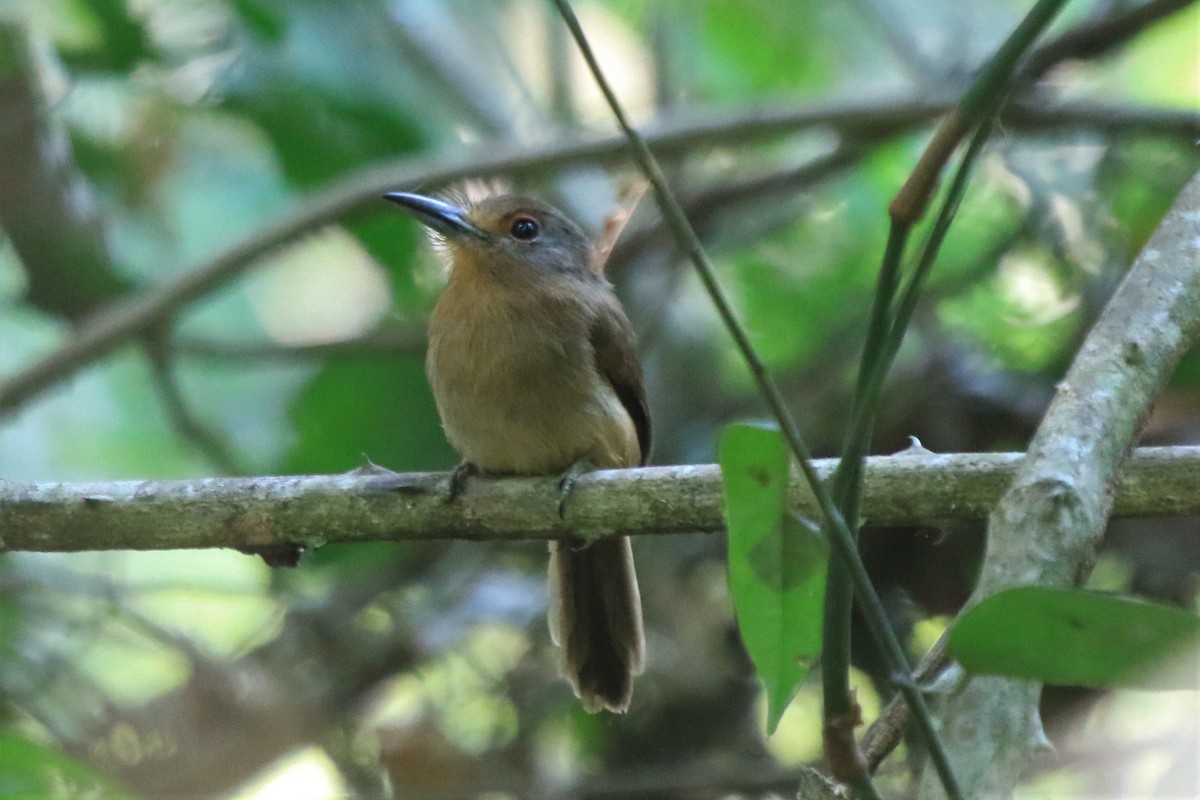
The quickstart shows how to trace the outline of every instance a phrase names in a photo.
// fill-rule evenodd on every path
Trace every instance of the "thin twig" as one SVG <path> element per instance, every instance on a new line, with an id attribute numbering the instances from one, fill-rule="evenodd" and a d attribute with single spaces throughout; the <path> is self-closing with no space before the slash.
<path id="1" fill-rule="evenodd" d="M 296 209 L 214 257 L 180 273 L 179 277 L 100 312 L 64 345 L 0 382 L 0 414 L 8 413 L 123 344 L 136 340 L 146 331 L 169 322 L 199 300 L 242 274 L 263 255 L 375 202 L 380 194 L 400 186 L 443 185 L 470 177 L 525 174 L 571 164 L 604 163 L 620 159 L 627 150 L 622 136 L 530 146 L 487 144 L 470 156 L 410 158 L 358 171 L 301 203 Z M 912 128 L 942 113 L 952 105 L 947 101 L 914 100 L 907 98 L 815 106 L 755 109 L 727 115 L 689 116 L 652 126 L 645 136 L 664 155 L 702 147 L 753 141 L 810 128 L 830 128 L 846 136 L 876 137 Z M 1200 113 L 1175 109 L 1137 109 L 1089 104 L 1056 106 L 1018 105 L 1009 108 L 1002 120 L 1013 130 L 1089 129 L 1114 135 L 1158 133 L 1190 140 L 1200 128 Z"/>
<path id="2" fill-rule="evenodd" d="M 796 166 L 739 179 L 696 190 L 684 197 L 682 201 L 689 219 L 698 230 L 712 224 L 719 215 L 726 215 L 732 210 L 745 211 L 761 206 L 779 208 L 783 196 L 791 197 L 860 163 L 871 151 L 866 147 L 854 143 L 844 145 Z M 611 254 L 606 271 L 619 274 L 621 266 L 636 260 L 652 247 L 670 247 L 672 242 L 664 242 L 665 225 L 660 222 L 627 232 L 618 241 Z"/>
<path id="3" fill-rule="evenodd" d="M 1045 42 L 1032 53 L 1018 72 L 1015 79 L 1017 83 L 1028 85 L 1036 82 L 1055 66 L 1066 60 L 1092 58 L 1107 54 L 1133 39 L 1149 26 L 1193 4 L 1196 0 L 1150 0 L 1142 4 L 1120 10 L 1080 24 L 1068 31 Z"/>
<path id="4" fill-rule="evenodd" d="M 971 168 L 991 132 L 990 121 L 1001 107 L 1018 60 L 1031 48 L 1034 40 L 1056 15 L 1066 0 L 1040 0 L 986 63 L 953 112 L 945 119 L 888 209 L 890 227 L 842 453 L 842 461 L 834 477 L 833 493 L 844 518 L 856 529 L 861 485 L 860 469 L 869 447 L 883 382 L 897 352 L 918 297 L 962 198 Z M 822 674 L 826 731 L 835 731 L 856 705 L 849 684 L 852 609 L 855 589 L 846 563 L 831 563 L 827 579 Z M 946 164 L 971 129 L 976 131 L 943 203 L 917 269 L 895 310 L 893 306 L 900 283 L 900 266 L 912 228 L 923 215 Z M 927 715 L 915 714 L 916 721 L 930 747 L 930 756 L 947 797 L 959 797 L 947 755 Z M 871 627 L 877 612 L 868 607 L 878 599 L 859 597 Z M 905 680 L 899 687 L 907 699 L 913 683 Z M 886 650 L 892 646 L 892 637 L 877 635 Z M 903 652 L 890 655 L 890 661 L 903 661 Z M 843 740 L 827 736 L 827 748 Z"/>
<path id="5" fill-rule="evenodd" d="M 887 704 L 861 738 L 861 747 L 869 770 L 874 773 L 889 754 L 893 751 L 903 738 L 903 733 L 908 721 L 908 708 L 901 695 L 897 694 Z M 911 679 L 920 685 L 927 685 L 950 663 L 945 647 L 951 629 L 947 628 L 918 664 Z"/>
<path id="6" fill-rule="evenodd" d="M 221 475 L 240 475 L 244 473 L 238 463 L 233 450 L 221 435 L 201 421 L 189 405 L 187 398 L 180 385 L 172 354 L 162 339 L 152 339 L 145 347 L 151 370 L 153 381 L 172 427 L 183 440 L 193 445 L 197 450 Z"/>
<path id="7" fill-rule="evenodd" d="M 696 234 L 669 187 L 655 158 L 644 141 L 628 121 L 620 104 L 600 67 L 568 0 L 554 0 L 619 125 L 631 144 L 636 160 L 653 187 L 661 210 L 679 244 L 688 254 L 718 313 L 752 373 L 760 392 L 776 420 L 820 507 L 838 560 L 848 569 L 863 606 L 869 626 L 894 674 L 907 674 L 909 670 L 906 658 L 858 553 L 854 535 L 835 504 L 830 492 L 813 469 L 810 453 L 781 393 L 737 319 Z M 901 688 L 910 704 L 931 752 L 936 753 L 942 750 L 930 713 L 919 690 Z M 861 769 L 850 779 L 856 794 L 867 798 L 877 795 L 867 770 Z M 953 797 L 961 796 L 955 778 L 944 758 L 935 760 L 946 791 Z"/>
<path id="8" fill-rule="evenodd" d="M 425 345 L 426 333 L 424 326 L 395 324 L 380 328 L 351 339 L 303 344 L 291 344 L 269 341 L 227 340 L 192 337 L 175 339 L 171 345 L 176 355 L 223 361 L 281 361 L 318 359 L 332 357 L 377 356 L 393 358 L 398 355 L 421 353 Z"/>
<path id="9" fill-rule="evenodd" d="M 899 268 L 908 231 L 894 225 L 889 232 L 861 361 L 860 369 L 840 461 L 832 482 L 833 499 L 855 533 L 859 526 L 862 486 L 861 471 L 869 446 L 877 399 L 873 402 L 868 395 L 872 377 L 880 373 L 881 352 L 889 326 L 889 306 L 899 280 Z M 856 589 L 848 564 L 831 561 L 828 568 L 823 621 L 822 666 L 823 713 L 826 750 L 850 750 L 830 757 L 848 763 L 859 764 L 852 736 L 841 735 L 842 720 L 856 713 L 857 705 L 850 682 L 852 632 L 851 619 Z"/>
<path id="10" fill-rule="evenodd" d="M 1012 82 L 1017 63 L 1029 50 L 1033 41 L 1061 9 L 1066 0 L 1039 0 L 995 53 L 983 66 L 955 108 L 940 125 L 918 163 L 888 209 L 894 225 L 912 226 L 922 217 L 926 206 L 934 192 L 938 178 L 960 143 L 980 122 L 995 115 Z"/>

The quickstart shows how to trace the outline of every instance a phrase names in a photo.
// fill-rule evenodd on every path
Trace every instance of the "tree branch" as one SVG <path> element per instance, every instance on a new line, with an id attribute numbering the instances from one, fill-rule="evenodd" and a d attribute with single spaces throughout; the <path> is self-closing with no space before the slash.
<path id="1" fill-rule="evenodd" d="M 151 379 L 159 395 L 171 425 L 183 440 L 191 445 L 208 463 L 209 468 L 225 475 L 242 475 L 246 473 L 240 466 L 234 450 L 222 434 L 204 423 L 191 405 L 181 385 L 173 355 L 163 340 L 150 340 L 145 348 L 151 371 Z"/>
<path id="2" fill-rule="evenodd" d="M 594 472 L 582 477 L 574 490 L 563 521 L 557 514 L 559 494 L 555 478 L 472 479 L 460 500 L 446 504 L 446 473 L 395 473 L 376 468 L 340 475 L 25 485 L 0 483 L 0 549 L 68 552 L 85 550 L 256 547 L 292 543 L 314 546 L 333 541 L 462 539 L 471 540 L 527 540 L 582 536 L 723 531 L 721 478 L 714 464 Z M 874 526 L 891 526 L 984 520 L 1023 463 L 1020 453 L 874 456 L 867 461 L 864 514 Z M 1115 514 L 1126 516 L 1200 514 L 1200 447 L 1142 448 L 1132 459 L 1115 501 Z M 818 509 L 798 479 L 793 484 L 793 499 L 798 513 L 815 516 Z M 814 461 L 818 474 L 828 477 L 836 460 Z"/>
<path id="3" fill-rule="evenodd" d="M 99 208 L 76 165 L 65 126 L 48 114 L 32 43 L 24 29 L 11 22 L 0 22 L 0 146 L 0 224 L 20 259 L 27 281 L 26 303 L 77 324 L 94 309 L 133 289 L 132 283 L 121 276 L 115 266 Z"/>
<path id="4" fill-rule="evenodd" d="M 303 344 L 290 344 L 267 340 L 254 341 L 225 339 L 181 338 L 172 342 L 172 349 L 176 355 L 219 361 L 284 361 L 356 356 L 373 356 L 392 358 L 402 354 L 421 354 L 426 344 L 426 330 L 423 324 L 390 322 L 359 336 L 349 339 Z"/>
<path id="5" fill-rule="evenodd" d="M 1113 493 L 1126 462 L 1126 455 L 1154 400 L 1200 328 L 1200 172 L 1187 185 L 1131 269 L 1081 348 L 1031 443 L 1026 458 L 989 521 L 987 552 L 973 603 L 1010 587 L 1022 585 L 1073 586 L 1088 575 L 1113 505 Z M 1038 711 L 1039 684 L 996 677 L 975 677 L 950 698 L 945 714 L 946 740 L 965 783 L 980 797 L 1008 797 L 1032 751 L 1044 741 Z M 943 797 L 935 776 L 926 772 L 922 788 L 922 798 Z"/>
<path id="6" fill-rule="evenodd" d="M 571 140 L 533 147 L 490 143 L 468 156 L 425 156 L 368 168 L 337 182 L 282 218 L 207 261 L 183 272 L 179 277 L 111 307 L 56 350 L 0 382 L 0 414 L 9 412 L 149 329 L 166 324 L 192 304 L 239 276 L 257 260 L 280 246 L 362 209 L 386 191 L 405 186 L 443 185 L 471 177 L 524 174 L 570 164 L 610 162 L 624 158 L 626 145 L 621 135 L 597 139 Z M 917 126 L 945 112 L 954 102 L 948 99 L 930 101 L 894 98 L 810 106 L 753 108 L 732 114 L 681 117 L 649 126 L 644 136 L 659 155 L 677 154 L 695 148 L 753 141 L 811 128 L 830 128 L 847 137 L 866 138 Z M 1191 140 L 1200 126 L 1200 114 L 1186 111 L 1075 104 L 1052 107 L 1035 103 L 1013 104 L 1002 119 L 1011 130 L 1087 129 L 1111 134 L 1154 133 Z"/>
<path id="7" fill-rule="evenodd" d="M 1148 27 L 1168 16 L 1191 5 L 1196 0 L 1150 0 L 1140 5 L 1122 10 L 1080 24 L 1060 35 L 1047 41 L 1032 54 L 1019 71 L 1016 79 L 1018 83 L 1028 85 L 1040 80 L 1050 69 L 1066 60 L 1092 58 L 1104 55 L 1127 43 Z"/>

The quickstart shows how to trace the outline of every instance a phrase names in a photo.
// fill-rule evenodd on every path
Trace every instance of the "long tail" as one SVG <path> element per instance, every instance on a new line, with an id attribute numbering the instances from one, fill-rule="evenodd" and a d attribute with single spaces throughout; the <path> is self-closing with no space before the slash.
<path id="1" fill-rule="evenodd" d="M 640 598 L 630 543 L 628 537 L 618 537 L 574 549 L 570 543 L 551 543 L 550 580 L 553 599 L 550 614 L 551 632 L 556 642 L 562 647 L 566 674 L 587 711 L 594 712 L 604 709 L 621 714 L 628 709 L 632 694 L 633 677 L 642 672 L 645 647 Z"/>

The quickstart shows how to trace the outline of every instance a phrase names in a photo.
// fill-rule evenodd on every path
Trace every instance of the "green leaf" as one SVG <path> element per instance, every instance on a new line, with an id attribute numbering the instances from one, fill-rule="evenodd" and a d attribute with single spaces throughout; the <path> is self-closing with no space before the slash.
<path id="1" fill-rule="evenodd" d="M 1196 665 L 1168 674 L 1152 670 L 1155 661 L 1200 643 L 1200 618 L 1183 611 L 1130 598 L 1080 590 L 1022 587 L 1000 592 L 966 612 L 956 624 L 949 639 L 949 651 L 969 672 L 1032 679 L 1051 684 L 1086 686 L 1120 686 L 1164 689 L 1197 688 Z"/>
<path id="2" fill-rule="evenodd" d="M 55 751 L 16 735 L 0 733 L 0 798 L 40 798 L 51 800 L 85 797 L 103 798 L 109 800 L 133 797 L 129 793 L 121 790 L 115 782 L 90 768 Z"/>
<path id="3" fill-rule="evenodd" d="M 774 733 L 782 715 L 821 648 L 822 614 L 828 545 L 816 527 L 788 511 L 785 504 L 790 460 L 785 443 L 777 428 L 745 424 L 728 425 L 720 441 L 720 462 L 724 481 L 726 518 L 729 532 L 729 582 L 736 617 L 745 647 L 768 694 L 768 733 Z"/>

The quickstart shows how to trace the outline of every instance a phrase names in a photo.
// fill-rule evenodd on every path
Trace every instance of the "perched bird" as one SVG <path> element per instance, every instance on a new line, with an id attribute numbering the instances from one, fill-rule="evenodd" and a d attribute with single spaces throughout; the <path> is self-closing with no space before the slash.
<path id="1" fill-rule="evenodd" d="M 435 232 L 450 266 L 449 280 L 430 318 L 426 370 L 447 437 L 464 460 L 455 478 L 477 471 L 493 475 L 562 475 L 565 494 L 576 476 L 588 468 L 624 468 L 645 464 L 650 448 L 651 428 L 633 330 L 583 231 L 561 212 L 537 200 L 511 195 L 494 196 L 462 207 L 420 195 L 398 192 L 384 195 Z M 551 630 L 563 653 L 566 674 L 587 711 L 626 712 L 631 700 L 633 677 L 642 671 L 645 646 L 639 593 L 629 538 L 617 537 L 586 544 L 567 540 L 550 544 Z"/>

